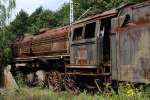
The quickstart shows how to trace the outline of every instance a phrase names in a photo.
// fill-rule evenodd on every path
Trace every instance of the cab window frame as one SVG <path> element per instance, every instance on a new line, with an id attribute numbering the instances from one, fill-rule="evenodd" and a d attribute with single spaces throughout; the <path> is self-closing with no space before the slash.
<path id="1" fill-rule="evenodd" d="M 95 38 L 96 34 L 97 21 L 91 21 L 93 22 L 85 23 L 84 27 L 84 31 L 83 38 L 86 39 L 90 39 Z M 87 29 L 86 31 L 87 25 L 91 25 L 89 24 L 95 24 L 94 28 L 94 32 L 93 33 L 89 33 L 87 32 L 86 34 Z M 94 35 L 92 36 L 88 36 L 86 35 L 87 33 L 90 34 Z M 86 36 L 87 36 L 87 37 L 86 38 Z"/>
<path id="2" fill-rule="evenodd" d="M 83 37 L 84 29 L 85 28 L 84 25 L 79 25 L 74 27 L 73 28 L 72 34 L 73 32 L 72 37 L 72 41 L 79 41 L 85 38 Z M 75 34 L 75 30 L 80 28 L 81 28 L 82 28 L 82 31 L 80 36 L 82 37 L 80 39 L 79 36 L 77 40 L 77 36 L 76 38 L 77 34 L 76 32 Z"/>

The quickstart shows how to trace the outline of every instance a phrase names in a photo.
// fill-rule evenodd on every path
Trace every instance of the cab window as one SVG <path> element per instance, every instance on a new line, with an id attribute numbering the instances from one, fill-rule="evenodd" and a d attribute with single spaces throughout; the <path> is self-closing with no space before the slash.
<path id="1" fill-rule="evenodd" d="M 82 39 L 82 35 L 83 27 L 77 27 L 79 28 L 75 28 L 73 34 L 73 40 L 77 41 L 75 40 L 81 40 Z"/>
<path id="2" fill-rule="evenodd" d="M 84 37 L 85 39 L 94 38 L 96 25 L 96 22 L 92 22 L 94 23 L 86 24 L 85 28 L 85 32 Z"/>

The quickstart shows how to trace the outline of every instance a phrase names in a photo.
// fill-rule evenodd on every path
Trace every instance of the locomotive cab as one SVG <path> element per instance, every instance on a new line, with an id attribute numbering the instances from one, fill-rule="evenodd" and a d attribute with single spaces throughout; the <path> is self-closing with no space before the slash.
<path id="1" fill-rule="evenodd" d="M 110 36 L 111 22 L 111 18 L 113 18 L 116 14 L 116 10 L 112 9 L 114 10 L 107 11 L 101 14 L 84 19 L 74 22 L 71 28 L 70 47 L 70 65 L 66 65 L 66 70 L 67 74 L 82 76 L 92 76 L 101 77 L 101 75 L 104 79 L 105 77 L 110 77 L 111 73 L 111 61 L 110 48 L 111 50 L 110 43 Z M 108 78 L 106 78 L 106 79 L 110 79 Z"/>
<path id="2" fill-rule="evenodd" d="M 72 34 L 73 32 L 71 39 L 71 58 L 72 56 L 71 64 L 76 65 L 88 65 L 92 67 L 92 66 L 96 65 L 96 42 L 95 44 L 96 40 L 96 24 L 97 24 L 99 23 L 95 21 L 93 22 L 92 22 L 85 24 L 73 27 L 73 31 Z"/>
<path id="3" fill-rule="evenodd" d="M 71 40 L 71 58 L 72 56 L 71 64 L 76 65 L 90 66 L 93 67 L 97 65 L 104 64 L 110 64 L 110 36 L 109 38 L 110 33 L 111 23 L 110 18 L 105 18 L 107 19 L 97 20 L 93 22 L 90 22 L 86 23 L 83 25 L 78 26 L 73 28 Z"/>

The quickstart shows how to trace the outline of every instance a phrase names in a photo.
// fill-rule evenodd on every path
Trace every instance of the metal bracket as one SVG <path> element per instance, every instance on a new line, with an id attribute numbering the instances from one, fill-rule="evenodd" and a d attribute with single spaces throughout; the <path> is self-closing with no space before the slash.
<path id="1" fill-rule="evenodd" d="M 98 83 L 98 81 L 101 81 L 98 79 L 94 79 L 94 82 L 99 92 L 102 93 L 102 91 Z"/>

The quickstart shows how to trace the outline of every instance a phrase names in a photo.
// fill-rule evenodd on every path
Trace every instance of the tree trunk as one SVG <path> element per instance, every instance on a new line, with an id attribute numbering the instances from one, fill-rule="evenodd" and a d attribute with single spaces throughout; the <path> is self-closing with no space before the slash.
<path id="1" fill-rule="evenodd" d="M 4 87 L 4 68 L 2 67 L 0 67 L 0 88 Z"/>

